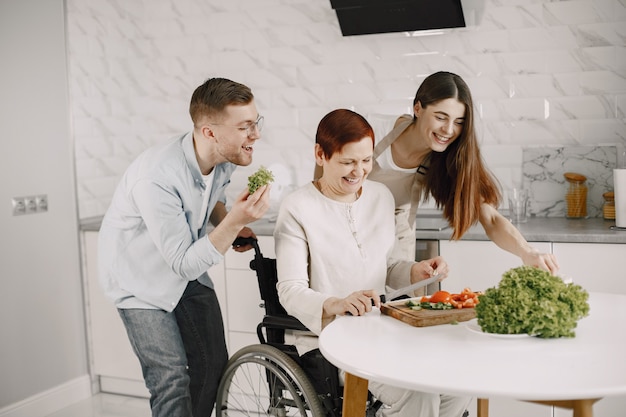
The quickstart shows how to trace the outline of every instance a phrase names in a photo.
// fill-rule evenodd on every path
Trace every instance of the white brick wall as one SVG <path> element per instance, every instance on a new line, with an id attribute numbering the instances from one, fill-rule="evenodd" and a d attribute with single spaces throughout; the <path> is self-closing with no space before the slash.
<path id="1" fill-rule="evenodd" d="M 313 169 L 312 144 L 317 123 L 324 114 L 337 107 L 348 107 L 365 115 L 374 113 L 397 114 L 409 111 L 417 87 L 426 75 L 441 69 L 459 73 L 471 86 L 479 116 L 478 126 L 487 161 L 505 187 L 518 180 L 522 170 L 521 155 L 524 146 L 626 145 L 626 3 L 622 0 L 483 0 L 484 8 L 475 15 L 475 25 L 425 37 L 404 33 L 342 37 L 334 11 L 326 0 L 67 0 L 70 94 L 77 164 L 79 210 L 81 219 L 104 214 L 118 179 L 130 161 L 144 148 L 190 129 L 188 102 L 193 89 L 210 76 L 222 76 L 247 84 L 254 90 L 259 110 L 266 118 L 266 126 L 252 165 L 237 172 L 230 193 L 239 194 L 249 173 L 262 164 L 289 173 L 280 188 L 288 190 L 309 180 Z"/>

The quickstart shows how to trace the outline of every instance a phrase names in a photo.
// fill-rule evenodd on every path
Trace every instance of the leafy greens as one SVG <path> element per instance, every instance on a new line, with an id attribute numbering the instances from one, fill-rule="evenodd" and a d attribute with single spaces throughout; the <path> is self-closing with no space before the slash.
<path id="1" fill-rule="evenodd" d="M 259 166 L 261 167 L 253 174 L 248 177 L 248 189 L 250 194 L 252 194 L 259 188 L 269 183 L 274 181 L 274 177 L 272 172 L 267 169 L 263 166 Z"/>
<path id="2" fill-rule="evenodd" d="M 578 320 L 589 314 L 588 293 L 579 285 L 565 283 L 561 278 L 552 275 L 548 272 L 535 267 L 521 266 L 510 270 L 504 273 L 498 287 L 487 289 L 484 294 L 479 296 L 479 302 L 475 307 L 478 324 L 484 332 L 502 334 L 529 334 L 544 338 L 575 337 L 574 329 Z"/>

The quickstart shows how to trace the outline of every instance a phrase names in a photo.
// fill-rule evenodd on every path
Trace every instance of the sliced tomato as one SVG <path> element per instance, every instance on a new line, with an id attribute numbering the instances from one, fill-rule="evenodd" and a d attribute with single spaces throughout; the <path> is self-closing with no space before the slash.
<path id="1" fill-rule="evenodd" d="M 429 302 L 434 303 L 442 302 L 443 303 L 449 303 L 451 299 L 451 295 L 449 292 L 441 290 L 436 292 L 430 296 Z"/>

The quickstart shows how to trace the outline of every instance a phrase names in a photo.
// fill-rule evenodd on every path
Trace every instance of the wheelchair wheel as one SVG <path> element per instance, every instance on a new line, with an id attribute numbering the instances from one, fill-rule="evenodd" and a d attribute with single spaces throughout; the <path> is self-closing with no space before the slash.
<path id="1" fill-rule="evenodd" d="M 272 346 L 264 344 L 258 344 L 245 347 L 238 351 L 228 362 L 217 393 L 216 408 L 216 417 L 262 416 L 283 417 L 296 416 L 323 417 L 325 414 L 315 389 L 300 366 L 285 353 Z"/>

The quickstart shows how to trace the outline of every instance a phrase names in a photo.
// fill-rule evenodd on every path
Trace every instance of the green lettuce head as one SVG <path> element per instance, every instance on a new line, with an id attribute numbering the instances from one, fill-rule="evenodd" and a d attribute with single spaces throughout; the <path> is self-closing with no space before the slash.
<path id="1" fill-rule="evenodd" d="M 502 334 L 529 334 L 544 338 L 574 337 L 577 321 L 589 314 L 588 293 L 581 286 L 565 282 L 560 278 L 552 275 L 548 272 L 535 267 L 521 266 L 510 270 L 504 273 L 498 287 L 487 289 L 484 294 L 479 296 L 479 303 L 475 308 L 478 323 L 484 332 Z"/>

